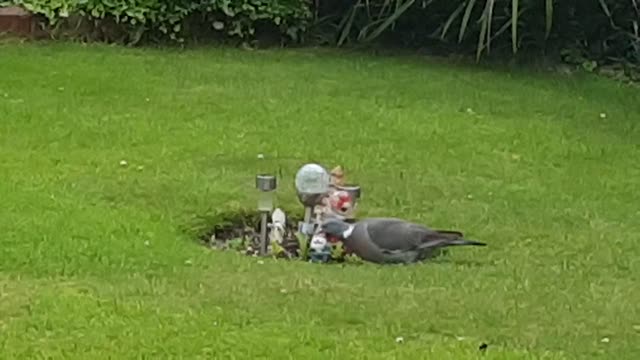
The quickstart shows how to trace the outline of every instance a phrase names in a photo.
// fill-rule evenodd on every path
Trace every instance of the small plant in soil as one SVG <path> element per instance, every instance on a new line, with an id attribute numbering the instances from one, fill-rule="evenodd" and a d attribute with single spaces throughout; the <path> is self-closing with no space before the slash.
<path id="1" fill-rule="evenodd" d="M 223 251 L 231 250 L 251 256 L 259 256 L 260 234 L 260 212 L 239 212 L 216 215 L 216 224 L 212 225 L 201 237 L 202 242 L 208 247 Z M 290 214 L 287 219 L 283 238 L 281 242 L 269 241 L 268 254 L 276 258 L 289 259 L 309 259 L 309 249 L 307 237 L 298 231 L 298 224 L 302 217 Z M 344 261 L 344 250 L 341 243 L 332 244 L 330 259 L 334 261 Z M 269 232 L 273 228 L 268 228 Z"/>

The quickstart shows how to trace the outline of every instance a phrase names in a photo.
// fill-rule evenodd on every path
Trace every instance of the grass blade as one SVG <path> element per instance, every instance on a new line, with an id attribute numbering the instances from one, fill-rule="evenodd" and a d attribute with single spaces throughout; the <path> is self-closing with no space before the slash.
<path id="1" fill-rule="evenodd" d="M 553 23 L 553 15 L 554 11 L 553 0 L 546 0 L 545 12 L 546 14 L 546 20 L 545 41 L 549 38 L 551 31 Z"/>
<path id="2" fill-rule="evenodd" d="M 377 16 L 377 19 L 383 18 L 382 17 L 390 6 L 390 4 L 391 0 L 385 0 Z"/>
<path id="3" fill-rule="evenodd" d="M 510 27 L 512 23 L 512 19 L 510 19 L 502 25 L 499 29 L 499 30 L 494 33 L 491 37 L 491 40 L 495 39 L 502 34 Z M 518 15 L 522 15 L 522 11 L 520 11 Z"/>
<path id="4" fill-rule="evenodd" d="M 495 0 L 487 0 L 487 18 L 486 16 L 487 28 L 486 38 L 487 46 L 487 52 L 490 52 L 491 35 L 491 31 L 493 16 L 493 11 L 495 3 Z"/>
<path id="5" fill-rule="evenodd" d="M 512 23 L 512 19 L 511 18 L 503 24 L 490 38 L 491 42 L 492 41 L 504 33 L 510 27 Z M 518 13 L 518 16 L 521 16 L 523 12 L 522 8 Z M 483 49 L 481 50 L 484 50 L 484 46 Z"/>
<path id="6" fill-rule="evenodd" d="M 476 61 L 479 61 L 480 57 L 485 46 L 485 39 L 487 31 L 488 23 L 487 18 L 488 20 L 488 7 L 491 0 L 487 0 L 485 8 L 480 19 L 481 24 L 481 28 L 479 37 L 478 42 L 476 54 Z"/>
<path id="7" fill-rule="evenodd" d="M 603 10 L 603 11 L 609 19 L 609 21 L 613 29 L 618 30 L 620 29 L 615 23 L 614 19 L 610 10 L 605 0 L 599 0 L 600 5 Z"/>
<path id="8" fill-rule="evenodd" d="M 361 4 L 361 1 L 358 1 L 352 8 L 348 16 L 345 16 L 340 25 L 341 29 L 341 33 L 336 46 L 341 46 L 345 41 L 351 31 L 351 29 L 357 10 Z"/>
<path id="9" fill-rule="evenodd" d="M 476 0 L 470 0 L 467 4 L 467 6 L 463 17 L 459 34 L 458 43 L 462 42 L 471 14 L 472 11 L 475 4 Z"/>
<path id="10" fill-rule="evenodd" d="M 444 25 L 441 35 L 441 39 L 445 40 L 444 39 L 449 29 L 452 24 L 458 17 L 462 12 L 464 8 L 465 3 L 463 2 L 458 7 L 449 17 Z"/>
<path id="11" fill-rule="evenodd" d="M 375 20 L 374 20 L 365 25 L 360 31 L 357 38 L 357 41 L 363 41 L 366 37 L 370 29 L 385 21 L 384 17 L 379 19 Z"/>
<path id="12" fill-rule="evenodd" d="M 519 4 L 519 0 L 512 0 L 512 5 L 511 24 L 512 50 L 513 54 L 516 54 L 518 45 L 517 43 L 518 39 L 518 34 Z"/>
<path id="13" fill-rule="evenodd" d="M 600 5 L 604 12 L 607 16 L 607 17 L 611 18 L 612 16 L 607 4 L 606 3 L 604 0 L 599 0 Z"/>
<path id="14" fill-rule="evenodd" d="M 366 42 L 370 41 L 374 39 L 378 36 L 387 28 L 392 24 L 405 12 L 415 3 L 415 0 L 408 0 L 398 7 L 396 11 L 392 14 L 379 26 L 368 35 L 364 40 Z"/>

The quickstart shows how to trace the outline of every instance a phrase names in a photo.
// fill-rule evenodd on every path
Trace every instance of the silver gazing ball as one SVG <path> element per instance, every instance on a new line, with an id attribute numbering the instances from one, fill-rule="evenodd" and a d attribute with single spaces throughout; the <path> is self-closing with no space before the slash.
<path id="1" fill-rule="evenodd" d="M 320 165 L 311 163 L 303 166 L 297 172 L 295 179 L 295 185 L 299 199 L 304 205 L 311 206 L 315 205 L 329 189 L 330 179 L 330 174 Z"/>

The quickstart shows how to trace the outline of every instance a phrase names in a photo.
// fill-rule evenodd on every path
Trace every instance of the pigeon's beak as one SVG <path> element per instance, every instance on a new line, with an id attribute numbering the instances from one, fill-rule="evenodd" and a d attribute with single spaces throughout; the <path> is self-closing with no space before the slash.
<path id="1" fill-rule="evenodd" d="M 320 232 L 327 234 L 332 234 L 331 230 L 330 232 L 331 227 L 327 224 L 321 224 L 319 227 Z"/>

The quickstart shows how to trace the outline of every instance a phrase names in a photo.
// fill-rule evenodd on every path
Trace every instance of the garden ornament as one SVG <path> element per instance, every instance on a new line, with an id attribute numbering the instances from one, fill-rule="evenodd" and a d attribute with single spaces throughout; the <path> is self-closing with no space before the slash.
<path id="1" fill-rule="evenodd" d="M 310 262 L 320 262 L 324 263 L 329 261 L 331 257 L 331 253 L 332 247 L 328 242 L 324 234 L 316 233 L 311 240 L 309 251 Z"/>
<path id="2" fill-rule="evenodd" d="M 315 212 L 321 216 L 332 215 L 338 216 L 339 218 L 353 220 L 355 217 L 356 202 L 360 197 L 360 187 L 356 185 L 345 185 L 344 171 L 341 166 L 337 166 L 330 172 L 330 182 L 327 193 L 320 204 L 316 205 Z"/>
<path id="3" fill-rule="evenodd" d="M 353 218 L 353 201 L 349 193 L 345 191 L 338 190 L 331 188 L 326 196 L 321 203 L 314 208 L 314 212 L 316 216 L 316 223 L 321 223 L 323 219 L 329 217 L 342 219 Z"/>
<path id="4" fill-rule="evenodd" d="M 344 172 L 342 166 L 338 166 L 331 170 L 330 175 L 330 184 L 333 186 L 343 186 L 344 184 Z"/>
<path id="5" fill-rule="evenodd" d="M 334 218 L 326 220 L 321 226 L 321 230 L 329 236 L 335 236 L 342 240 L 346 249 L 364 260 L 376 263 L 414 263 L 432 257 L 442 248 L 450 246 L 460 246 L 465 245 L 486 246 L 485 243 L 463 239 L 461 232 L 432 230 L 425 226 L 408 222 L 402 219 L 390 218 L 372 218 L 364 219 L 352 224 Z"/>
<path id="6" fill-rule="evenodd" d="M 280 208 L 276 208 L 273 212 L 271 216 L 271 222 L 269 225 L 270 230 L 269 235 L 269 243 L 271 244 L 276 243 L 282 245 L 285 237 L 286 227 L 286 216 L 284 212 Z"/>

